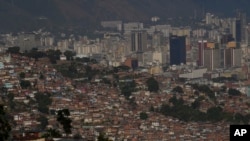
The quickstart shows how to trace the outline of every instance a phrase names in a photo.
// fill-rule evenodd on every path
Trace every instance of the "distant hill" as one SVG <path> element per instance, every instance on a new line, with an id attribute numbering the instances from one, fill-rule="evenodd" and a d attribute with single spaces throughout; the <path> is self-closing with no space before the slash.
<path id="1" fill-rule="evenodd" d="M 149 21 L 151 16 L 159 16 L 163 22 L 169 18 L 189 18 L 194 17 L 201 18 L 205 12 L 209 12 L 217 14 L 221 16 L 226 16 L 233 15 L 237 9 L 241 9 L 250 15 L 250 10 L 248 7 L 250 4 L 250 0 L 177 0 L 0 0 L 0 31 L 16 31 L 32 29 L 43 26 L 49 27 L 68 26 L 68 25 L 81 26 L 87 28 L 92 28 L 95 26 L 99 25 L 100 21 L 105 20 L 141 21 Z"/>

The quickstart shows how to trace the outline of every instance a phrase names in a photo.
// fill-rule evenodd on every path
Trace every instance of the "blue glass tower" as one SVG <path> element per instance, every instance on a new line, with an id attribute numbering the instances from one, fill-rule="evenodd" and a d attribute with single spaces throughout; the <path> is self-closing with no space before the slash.
<path id="1" fill-rule="evenodd" d="M 242 29 L 241 24 L 241 20 L 237 19 L 239 20 L 236 20 L 236 25 L 235 23 L 236 28 L 235 26 L 236 30 L 236 37 L 235 38 L 237 39 L 235 39 L 237 43 L 240 43 L 241 41 L 241 35 L 242 35 L 241 31 Z"/>
<path id="2" fill-rule="evenodd" d="M 170 36 L 170 65 L 180 65 L 181 63 L 185 64 L 186 62 L 186 43 L 185 38 L 187 37 L 183 36 Z"/>

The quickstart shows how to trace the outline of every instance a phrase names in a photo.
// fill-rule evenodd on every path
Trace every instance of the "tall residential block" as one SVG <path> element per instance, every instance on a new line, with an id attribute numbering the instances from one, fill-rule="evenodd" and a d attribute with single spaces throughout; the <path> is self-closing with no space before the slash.
<path id="1" fill-rule="evenodd" d="M 236 67 L 240 67 L 241 65 L 241 59 L 242 55 L 241 53 L 241 49 L 237 48 L 227 48 L 225 49 L 224 50 L 224 68 Z"/>
<path id="2" fill-rule="evenodd" d="M 205 67 L 209 70 L 213 70 L 220 67 L 220 50 L 215 48 L 208 48 L 204 50 L 204 67 Z"/>
<path id="3" fill-rule="evenodd" d="M 201 40 L 199 41 L 198 42 L 198 61 L 197 59 L 198 63 L 197 61 L 198 66 L 204 66 L 204 51 L 207 47 L 207 40 Z"/>
<path id="4" fill-rule="evenodd" d="M 131 52 L 137 53 L 141 53 L 146 49 L 147 45 L 147 32 L 144 30 L 134 30 L 132 31 L 131 32 Z"/>

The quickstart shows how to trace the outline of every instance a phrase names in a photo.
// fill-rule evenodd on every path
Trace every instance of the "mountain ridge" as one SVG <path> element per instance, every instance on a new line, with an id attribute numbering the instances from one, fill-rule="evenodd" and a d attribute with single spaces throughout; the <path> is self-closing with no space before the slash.
<path id="1" fill-rule="evenodd" d="M 0 30 L 4 31 L 13 30 L 17 30 L 34 29 L 43 26 L 57 26 L 76 25 L 86 27 L 99 25 L 102 20 L 122 20 L 127 22 L 130 21 L 140 21 L 142 22 L 149 21 L 152 16 L 156 16 L 160 17 L 162 21 L 166 21 L 168 18 L 187 17 L 195 17 L 202 18 L 205 12 L 209 12 L 224 16 L 232 15 L 236 9 L 241 9 L 247 13 L 250 13 L 250 11 L 246 5 L 250 5 L 250 1 L 246 0 L 201 0 L 203 1 L 197 0 L 27 0 L 23 1 L 17 0 L 0 0 L 0 18 L 2 19 L 0 22 Z M 40 17 L 44 17 L 42 21 Z"/>

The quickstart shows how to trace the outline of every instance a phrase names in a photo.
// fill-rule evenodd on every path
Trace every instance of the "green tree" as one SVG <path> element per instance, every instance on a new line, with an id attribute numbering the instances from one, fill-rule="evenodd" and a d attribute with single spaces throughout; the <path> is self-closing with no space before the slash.
<path id="1" fill-rule="evenodd" d="M 64 56 L 65 55 L 67 60 L 72 60 L 74 58 L 72 57 L 76 55 L 76 53 L 75 52 L 67 50 L 67 51 L 64 52 Z"/>
<path id="2" fill-rule="evenodd" d="M 20 52 L 20 47 L 16 46 L 12 47 L 9 47 L 6 52 L 8 53 L 15 54 L 19 54 Z"/>
<path id="3" fill-rule="evenodd" d="M 77 64 L 73 63 L 72 62 L 68 68 L 69 73 L 76 74 L 78 72 L 77 69 Z"/>
<path id="4" fill-rule="evenodd" d="M 205 85 L 199 85 L 198 88 L 199 91 L 207 94 L 208 93 L 213 93 L 213 92 L 210 88 L 209 86 Z"/>
<path id="5" fill-rule="evenodd" d="M 56 64 L 58 62 L 56 61 L 60 59 L 60 55 L 62 54 L 60 50 L 53 50 L 51 49 L 46 52 L 46 53 L 48 57 L 49 58 L 51 63 L 54 64 Z"/>
<path id="6" fill-rule="evenodd" d="M 121 94 L 125 96 L 127 99 L 131 96 L 132 92 L 135 92 L 136 84 L 134 80 L 131 82 L 120 83 L 119 86 L 121 90 Z"/>
<path id="7" fill-rule="evenodd" d="M 179 93 L 184 93 L 183 89 L 181 88 L 183 87 L 177 86 L 174 88 L 173 88 L 172 92 Z"/>
<path id="8" fill-rule="evenodd" d="M 4 106 L 2 105 L 0 105 L 0 140 L 3 141 L 7 140 L 8 139 L 10 135 L 11 127 L 8 121 L 10 120 L 8 119 L 6 113 L 4 109 Z"/>
<path id="9" fill-rule="evenodd" d="M 147 113 L 143 112 L 141 112 L 140 115 L 140 119 L 144 120 L 148 119 L 148 117 Z"/>
<path id="10" fill-rule="evenodd" d="M 40 80 L 43 80 L 44 79 L 44 75 L 41 73 L 39 77 Z"/>
<path id="11" fill-rule="evenodd" d="M 99 73 L 99 70 L 94 69 L 93 70 L 91 66 L 87 65 L 86 67 L 85 65 L 85 74 L 88 78 L 89 81 L 91 81 L 94 76 Z"/>
<path id="12" fill-rule="evenodd" d="M 95 59 L 90 59 L 90 62 L 94 64 L 98 63 L 97 62 L 97 60 Z"/>
<path id="13" fill-rule="evenodd" d="M 157 79 L 156 81 L 153 77 L 149 77 L 151 78 L 147 79 L 146 83 L 149 91 L 152 92 L 158 92 L 159 88 L 159 85 Z"/>
<path id="14" fill-rule="evenodd" d="M 30 81 L 26 80 L 21 80 L 20 85 L 22 88 L 22 89 L 26 89 L 30 87 L 31 85 Z"/>
<path id="15" fill-rule="evenodd" d="M 209 92 L 205 94 L 212 100 L 216 100 L 216 98 L 214 92 Z"/>
<path id="16" fill-rule="evenodd" d="M 41 130 L 45 130 L 47 125 L 48 125 L 48 120 L 45 116 L 41 116 L 37 119 L 40 123 L 40 126 Z"/>
<path id="17" fill-rule="evenodd" d="M 57 64 L 57 59 L 54 57 L 49 57 L 49 59 L 52 65 L 53 64 Z"/>
<path id="18" fill-rule="evenodd" d="M 90 59 L 87 57 L 80 58 L 78 57 L 77 56 L 76 61 L 81 62 L 87 63 L 90 62 Z"/>
<path id="19" fill-rule="evenodd" d="M 198 96 L 199 94 L 199 93 L 196 89 L 194 92 L 194 95 Z"/>
<path id="20" fill-rule="evenodd" d="M 197 98 L 191 105 L 192 108 L 195 109 L 199 109 L 200 105 L 200 102 Z"/>
<path id="21" fill-rule="evenodd" d="M 223 85 L 222 87 L 221 85 L 220 91 L 222 92 L 226 92 L 227 88 L 227 87 Z"/>
<path id="22" fill-rule="evenodd" d="M 177 97 L 175 95 L 169 99 L 169 102 L 176 106 L 182 106 L 184 104 L 184 100 L 181 98 L 177 99 Z"/>
<path id="23" fill-rule="evenodd" d="M 33 58 L 37 61 L 39 58 L 46 57 L 46 53 L 44 52 L 38 51 L 38 49 L 37 48 L 33 48 L 28 52 L 22 54 L 28 57 Z"/>
<path id="24" fill-rule="evenodd" d="M 52 102 L 51 97 L 50 99 L 50 94 L 46 93 L 37 93 L 35 94 L 35 98 L 36 100 L 38 105 L 38 109 L 40 112 L 48 114 L 49 113 L 49 109 L 48 107 Z"/>
<path id="25" fill-rule="evenodd" d="M 15 108 L 16 104 L 17 103 L 13 101 L 14 99 L 14 94 L 12 93 L 8 93 L 7 98 L 8 98 L 8 102 L 11 110 Z"/>
<path id="26" fill-rule="evenodd" d="M 127 66 L 124 65 L 120 66 L 113 68 L 118 70 L 116 71 L 128 71 L 130 68 Z"/>
<path id="27" fill-rule="evenodd" d="M 79 139 L 83 139 L 82 138 L 81 134 L 77 133 L 74 135 L 73 134 L 73 138 L 77 140 Z"/>
<path id="28" fill-rule="evenodd" d="M 57 113 L 57 120 L 63 127 L 64 131 L 67 135 L 71 133 L 71 128 L 72 128 L 71 124 L 72 120 L 69 118 L 70 114 L 69 110 L 67 109 L 61 109 L 63 110 L 59 110 Z"/>
<path id="29" fill-rule="evenodd" d="M 235 89 L 231 88 L 228 90 L 228 94 L 232 96 L 237 96 L 241 95 L 241 92 Z"/>
<path id="30" fill-rule="evenodd" d="M 102 82 L 106 84 L 111 85 L 111 81 L 110 80 L 106 78 L 102 78 Z"/>
<path id="31" fill-rule="evenodd" d="M 117 74 L 113 74 L 113 76 L 114 80 L 118 82 L 119 80 L 119 75 Z"/>
<path id="32" fill-rule="evenodd" d="M 47 129 L 46 131 L 42 136 L 42 137 L 47 138 L 57 138 L 62 137 L 61 133 L 56 129 L 49 128 L 51 129 Z"/>
<path id="33" fill-rule="evenodd" d="M 217 122 L 222 120 L 223 119 L 223 115 L 222 108 L 220 107 L 212 107 L 208 109 L 207 112 L 207 117 L 209 121 Z"/>
<path id="34" fill-rule="evenodd" d="M 6 93 L 7 95 L 8 89 L 4 86 L 3 86 L 0 88 L 0 92 L 5 95 Z"/>
<path id="35" fill-rule="evenodd" d="M 90 62 L 90 58 L 86 57 L 84 57 L 83 56 L 82 61 L 86 63 Z"/>
<path id="36" fill-rule="evenodd" d="M 10 93 L 7 95 L 8 101 L 13 101 L 14 97 L 14 94 L 12 93 Z"/>
<path id="37" fill-rule="evenodd" d="M 25 78 L 25 73 L 23 72 L 22 71 L 19 75 L 20 78 L 23 79 Z"/>
<path id="38" fill-rule="evenodd" d="M 98 137 L 98 141 L 110 141 L 106 136 L 105 138 L 105 134 L 101 133 L 100 133 Z"/>
<path id="39" fill-rule="evenodd" d="M 155 108 L 151 105 L 149 110 L 150 112 L 154 112 L 155 110 Z"/>
<path id="40" fill-rule="evenodd" d="M 60 58 L 61 53 L 62 54 L 60 50 L 53 50 L 51 49 L 46 52 L 48 57 L 51 58 L 51 57 L 56 59 L 57 60 L 61 59 Z"/>
<path id="41" fill-rule="evenodd" d="M 233 116 L 233 119 L 234 123 L 239 124 L 248 124 L 249 120 L 249 115 L 247 115 L 245 116 L 239 113 L 235 113 Z"/>

